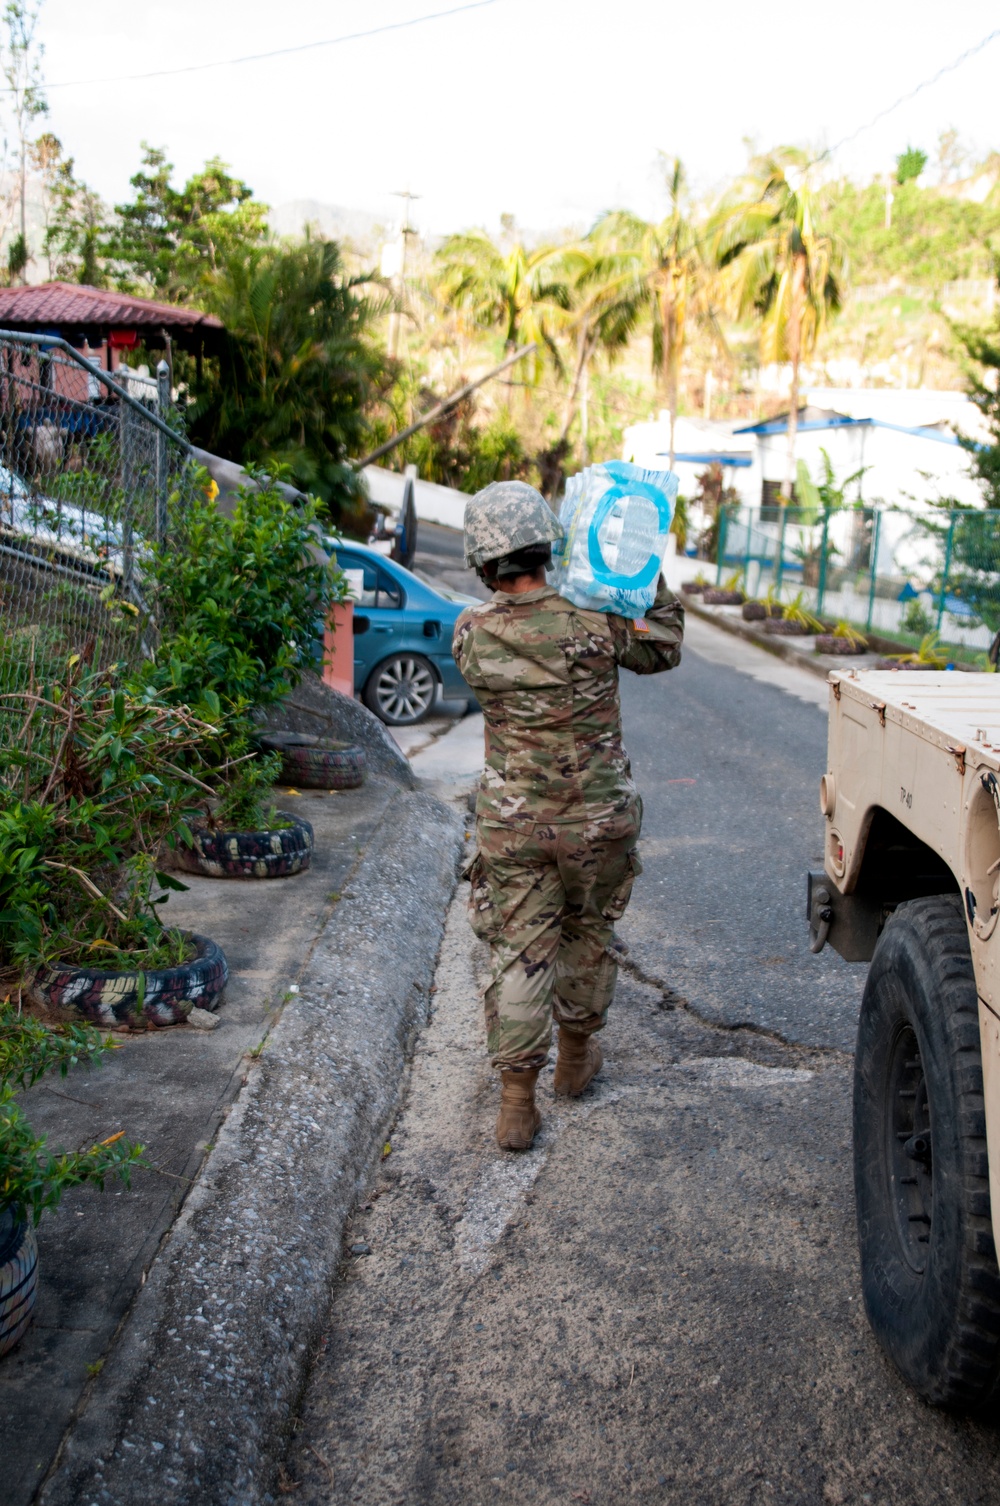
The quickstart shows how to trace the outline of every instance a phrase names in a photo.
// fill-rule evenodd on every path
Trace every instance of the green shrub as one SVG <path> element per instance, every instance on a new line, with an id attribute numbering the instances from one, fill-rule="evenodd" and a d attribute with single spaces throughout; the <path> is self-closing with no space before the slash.
<path id="1" fill-rule="evenodd" d="M 186 945 L 178 933 L 165 935 L 158 910 L 170 888 L 185 887 L 157 867 L 161 846 L 176 843 L 194 806 L 199 783 L 178 766 L 210 730 L 185 709 L 166 705 L 151 691 L 134 696 L 116 685 L 111 672 L 94 672 L 78 660 L 67 668 L 62 680 L 4 694 L 4 705 L 16 711 L 21 736 L 0 755 L 0 967 L 20 969 L 61 958 L 123 966 L 139 957 L 148 968 L 179 960 Z"/>
<path id="2" fill-rule="evenodd" d="M 51 1154 L 44 1138 L 36 1136 L 15 1098 L 50 1070 L 58 1070 L 64 1077 L 71 1066 L 99 1062 L 104 1052 L 114 1044 L 109 1040 L 104 1042 L 92 1027 L 72 1026 L 53 1030 L 21 1015 L 8 1000 L 0 1002 L 0 1209 L 11 1209 L 16 1221 L 30 1217 L 36 1226 L 44 1211 L 56 1207 L 66 1189 L 89 1182 L 102 1189 L 108 1176 L 116 1176 L 128 1187 L 132 1165 L 140 1164 L 143 1147 L 129 1142 L 122 1131 L 85 1150 Z"/>
<path id="3" fill-rule="evenodd" d="M 141 669 L 141 680 L 172 704 L 196 707 L 211 721 L 216 697 L 223 730 L 244 729 L 249 711 L 278 702 L 314 662 L 320 634 L 331 604 L 346 595 L 346 581 L 337 568 L 317 555 L 316 504 L 295 507 L 261 477 L 261 490 L 241 490 L 229 516 L 220 513 L 208 489 L 198 487 L 172 510 L 170 543 L 157 551 L 150 569 L 161 619 L 161 641 L 154 658 Z"/>
<path id="4" fill-rule="evenodd" d="M 917 598 L 909 602 L 900 620 L 901 627 L 906 631 L 920 638 L 925 637 L 934 627 L 933 620 Z"/>

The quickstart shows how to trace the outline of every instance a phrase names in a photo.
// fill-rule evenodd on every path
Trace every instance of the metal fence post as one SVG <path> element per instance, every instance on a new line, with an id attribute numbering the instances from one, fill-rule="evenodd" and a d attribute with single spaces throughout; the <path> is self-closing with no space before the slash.
<path id="1" fill-rule="evenodd" d="M 822 534 L 821 538 L 816 611 L 818 616 L 822 613 L 826 587 L 829 510 L 824 510 Z"/>
<path id="2" fill-rule="evenodd" d="M 779 599 L 783 579 L 784 549 L 785 532 L 787 517 L 787 508 L 783 507 L 781 511 L 780 524 L 775 568 L 774 591 L 775 597 Z"/>
<path id="3" fill-rule="evenodd" d="M 877 568 L 881 518 L 881 509 L 876 509 L 873 522 L 870 563 L 870 581 L 868 597 L 868 607 L 866 623 L 866 631 L 870 633 L 872 626 L 873 613 L 877 576 Z"/>
<path id="4" fill-rule="evenodd" d="M 939 594 L 936 628 L 936 632 L 940 634 L 944 612 L 948 581 L 952 558 L 956 515 L 953 510 L 949 515 L 949 523 L 941 581 L 941 588 Z"/>
<path id="5" fill-rule="evenodd" d="M 751 558 L 752 544 L 752 521 L 753 513 L 749 508 L 747 511 L 746 540 L 746 546 L 744 558 L 744 563 L 742 572 L 744 587 L 748 587 L 749 567 Z"/>
<path id="6" fill-rule="evenodd" d="M 724 505 L 720 507 L 719 524 L 716 547 L 717 551 L 717 586 L 720 582 L 723 563 L 725 555 L 725 549 L 728 526 L 728 507 Z"/>
<path id="7" fill-rule="evenodd" d="M 165 540 L 167 532 L 167 507 L 169 460 L 167 441 L 162 433 L 158 433 L 157 440 L 156 536 L 159 542 Z M 170 370 L 167 360 L 160 360 L 156 369 L 159 415 L 165 422 L 171 406 Z"/>

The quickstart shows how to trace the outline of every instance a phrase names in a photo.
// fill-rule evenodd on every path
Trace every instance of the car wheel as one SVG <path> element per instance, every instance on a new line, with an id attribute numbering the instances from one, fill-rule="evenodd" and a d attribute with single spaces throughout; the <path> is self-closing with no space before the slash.
<path id="1" fill-rule="evenodd" d="M 421 655 L 400 653 L 385 660 L 376 667 L 366 683 L 363 693 L 364 702 L 383 722 L 391 726 L 413 725 L 425 719 L 434 705 L 437 689 L 437 678 L 429 661 Z"/>
<path id="2" fill-rule="evenodd" d="M 906 1380 L 931 1403 L 958 1411 L 979 1410 L 995 1396 L 1000 1365 L 1000 1282 L 992 1232 L 977 992 L 961 898 L 944 894 L 899 905 L 877 943 L 863 997 L 855 1064 L 854 1101 L 854 1165 L 863 1296 L 874 1335 Z"/>

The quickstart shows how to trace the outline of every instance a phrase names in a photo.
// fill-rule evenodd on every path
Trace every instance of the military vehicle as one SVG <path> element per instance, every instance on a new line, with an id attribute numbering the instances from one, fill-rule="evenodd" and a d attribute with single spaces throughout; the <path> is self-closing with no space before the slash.
<path id="1" fill-rule="evenodd" d="M 905 1378 L 930 1402 L 956 1411 L 981 1410 L 997 1397 L 1000 1356 L 1000 995 L 1000 677 L 969 672 L 901 671 L 832 672 L 827 770 L 821 781 L 826 871 L 808 875 L 808 915 L 814 952 L 828 942 L 848 961 L 870 961 L 860 1014 L 854 1078 L 854 1170 L 863 1297 L 873 1332 Z"/>

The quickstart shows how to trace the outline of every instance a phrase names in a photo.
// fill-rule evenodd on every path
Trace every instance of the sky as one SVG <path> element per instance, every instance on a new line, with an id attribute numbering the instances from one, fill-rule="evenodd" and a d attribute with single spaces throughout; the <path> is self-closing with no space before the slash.
<path id="1" fill-rule="evenodd" d="M 788 141 L 817 150 L 835 144 L 1000 25 L 997 1 L 843 0 L 835 7 L 770 0 L 688 0 L 499 0 L 403 29 L 282 57 L 167 77 L 121 78 L 311 43 L 452 8 L 456 0 L 148 0 L 138 5 L 82 5 L 79 0 L 43 0 L 40 26 L 52 129 L 76 161 L 77 172 L 111 204 L 124 198 L 144 140 L 165 148 L 181 179 L 218 154 L 272 206 L 305 198 L 370 212 L 389 225 L 399 214 L 399 189 L 419 194 L 412 219 L 426 235 L 481 225 L 494 229 L 505 212 L 532 230 L 585 227 L 605 209 L 624 205 L 652 217 L 665 207 L 658 152 L 681 155 L 694 188 L 709 191 L 743 168 L 749 139 L 761 148 Z M 909 142 L 935 156 L 939 134 L 952 126 L 976 155 L 1000 145 L 995 83 L 1000 68 L 1000 39 L 836 153 L 837 168 L 863 179 L 889 168 Z"/>

